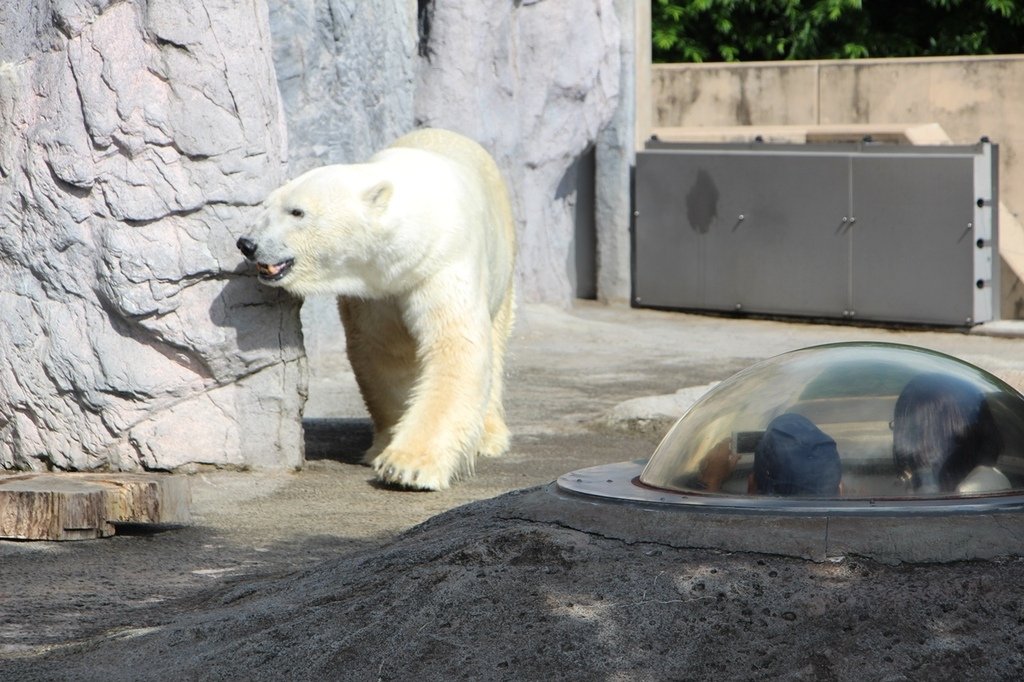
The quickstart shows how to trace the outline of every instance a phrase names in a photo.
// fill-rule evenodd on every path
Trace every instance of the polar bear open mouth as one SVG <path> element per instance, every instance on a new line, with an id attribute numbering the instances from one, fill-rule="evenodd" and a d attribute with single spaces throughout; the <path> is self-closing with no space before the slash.
<path id="1" fill-rule="evenodd" d="M 258 275 L 261 280 L 268 281 L 274 281 L 279 280 L 285 276 L 290 270 L 294 264 L 294 259 L 288 259 L 276 264 L 269 264 L 261 262 L 257 263 Z"/>

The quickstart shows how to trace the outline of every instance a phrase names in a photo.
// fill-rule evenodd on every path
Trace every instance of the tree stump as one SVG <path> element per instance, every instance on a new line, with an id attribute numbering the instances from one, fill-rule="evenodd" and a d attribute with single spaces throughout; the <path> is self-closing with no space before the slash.
<path id="1" fill-rule="evenodd" d="M 166 474 L 111 473 L 107 474 L 65 473 L 28 473 L 0 477 L 0 538 L 5 539 L 57 541 L 91 539 L 114 535 L 117 524 L 146 525 L 183 525 L 190 522 L 188 478 Z"/>

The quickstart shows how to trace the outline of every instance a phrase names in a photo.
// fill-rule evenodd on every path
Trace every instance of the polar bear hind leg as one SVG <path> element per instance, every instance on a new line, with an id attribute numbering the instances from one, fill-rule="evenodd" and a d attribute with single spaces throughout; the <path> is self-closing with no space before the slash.
<path id="1" fill-rule="evenodd" d="M 505 454 L 510 446 L 510 433 L 506 424 L 503 403 L 504 364 L 507 344 L 514 321 L 514 287 L 510 286 L 492 325 L 492 347 L 490 396 L 484 422 L 484 431 L 479 450 L 479 454 L 486 457 L 493 457 Z"/>

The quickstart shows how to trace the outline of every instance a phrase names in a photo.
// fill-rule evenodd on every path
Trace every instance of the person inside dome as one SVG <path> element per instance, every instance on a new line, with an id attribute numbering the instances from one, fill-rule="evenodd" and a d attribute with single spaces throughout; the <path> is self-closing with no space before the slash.
<path id="1" fill-rule="evenodd" d="M 896 401 L 893 423 L 893 460 L 897 469 L 915 492 L 926 494 L 956 492 L 962 494 L 996 492 L 1012 488 L 1008 479 L 995 466 L 1004 444 L 982 391 L 965 380 L 942 374 L 925 374 L 914 378 L 904 388 Z"/>
<path id="2" fill-rule="evenodd" d="M 835 441 L 804 416 L 794 413 L 783 413 L 770 422 L 764 435 L 755 449 L 751 492 L 767 495 L 793 495 L 823 497 L 834 497 L 842 494 L 841 467 L 838 449 Z"/>
<path id="3" fill-rule="evenodd" d="M 748 478 L 748 494 L 791 496 L 831 497 L 842 495 L 841 466 L 836 442 L 804 416 L 794 413 L 785 413 L 772 419 L 755 447 L 753 470 Z M 740 457 L 732 452 L 728 441 L 723 441 L 709 452 L 701 469 L 699 485 L 710 492 L 717 492 L 737 465 Z"/>

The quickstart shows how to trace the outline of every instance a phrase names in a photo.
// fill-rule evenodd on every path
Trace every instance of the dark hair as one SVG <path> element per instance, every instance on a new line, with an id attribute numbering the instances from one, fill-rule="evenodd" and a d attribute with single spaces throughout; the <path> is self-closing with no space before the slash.
<path id="1" fill-rule="evenodd" d="M 926 374 L 915 377 L 904 388 L 896 402 L 893 424 L 893 460 L 898 470 L 909 473 L 914 489 L 932 488 L 936 491 L 951 492 L 976 467 L 994 465 L 1002 449 L 1002 440 L 982 391 L 966 380 L 942 374 Z"/>
<path id="2" fill-rule="evenodd" d="M 777 495 L 833 496 L 838 494 L 841 477 L 841 467 L 836 442 L 805 417 L 794 413 L 786 413 L 772 419 L 754 451 L 754 479 L 758 494 Z"/>

